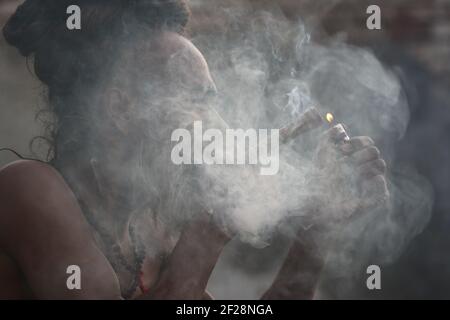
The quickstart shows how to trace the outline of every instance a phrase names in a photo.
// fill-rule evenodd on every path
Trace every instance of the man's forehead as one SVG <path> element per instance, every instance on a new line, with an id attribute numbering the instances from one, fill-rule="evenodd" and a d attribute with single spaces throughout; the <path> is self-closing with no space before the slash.
<path id="1" fill-rule="evenodd" d="M 169 75 L 173 81 L 181 81 L 186 85 L 188 85 L 193 88 L 204 88 L 211 87 L 212 80 L 209 71 L 207 63 L 201 53 L 190 41 L 183 37 L 179 36 L 167 36 L 168 42 L 166 45 L 168 50 L 167 70 L 169 71 Z"/>
<path id="2" fill-rule="evenodd" d="M 211 88 L 215 88 L 214 83 L 211 77 L 207 63 L 202 54 L 188 39 L 174 32 L 164 32 L 153 35 L 145 42 L 144 46 L 140 51 L 145 55 L 144 62 L 150 73 L 149 74 L 153 79 L 153 83 L 160 82 L 163 87 L 169 86 L 174 88 L 183 89 L 187 89 L 191 92 L 206 92 Z"/>
<path id="3" fill-rule="evenodd" d="M 172 32 L 163 32 L 153 38 L 150 44 L 149 50 L 155 54 L 160 56 L 165 57 L 169 60 L 179 57 L 183 58 L 187 60 L 192 64 L 202 65 L 206 65 L 206 61 L 200 51 L 193 45 L 191 41 L 180 35 L 176 33 Z"/>

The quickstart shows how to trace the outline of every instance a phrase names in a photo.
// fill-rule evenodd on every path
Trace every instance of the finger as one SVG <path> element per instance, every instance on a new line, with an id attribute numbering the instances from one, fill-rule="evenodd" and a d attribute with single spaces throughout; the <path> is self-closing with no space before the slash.
<path id="1" fill-rule="evenodd" d="M 337 143 L 348 139 L 348 135 L 342 124 L 337 124 L 328 130 L 323 134 L 322 139 L 330 142 Z"/>
<path id="2" fill-rule="evenodd" d="M 384 175 L 386 172 L 386 166 L 387 168 L 386 162 L 382 159 L 374 159 L 376 160 L 369 161 L 358 167 L 359 175 L 364 179 L 369 179 L 378 175 Z"/>
<path id="3" fill-rule="evenodd" d="M 386 204 L 390 196 L 389 190 L 387 184 L 385 177 L 382 175 L 377 175 L 372 178 L 364 181 L 363 188 L 363 194 L 364 200 L 363 202 L 365 207 L 370 207 L 379 206 L 382 204 Z"/>
<path id="4" fill-rule="evenodd" d="M 340 150 L 345 154 L 351 154 L 362 149 L 370 147 L 374 145 L 374 142 L 370 137 L 366 136 L 357 136 L 359 137 L 354 137 L 348 140 L 347 142 L 340 145 Z"/>
<path id="5" fill-rule="evenodd" d="M 380 158 L 380 152 L 378 148 L 374 146 L 372 146 L 361 150 L 354 153 L 350 156 L 348 156 L 351 162 L 358 166 L 362 165 L 366 163 Z"/>

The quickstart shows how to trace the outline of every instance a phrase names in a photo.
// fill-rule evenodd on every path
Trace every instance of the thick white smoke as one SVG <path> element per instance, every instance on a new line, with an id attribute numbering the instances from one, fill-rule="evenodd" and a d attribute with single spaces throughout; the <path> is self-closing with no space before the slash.
<path id="1" fill-rule="evenodd" d="M 313 105 L 317 106 L 321 113 L 332 112 L 337 120 L 348 125 L 350 135 L 370 135 L 378 144 L 403 137 L 409 121 L 408 106 L 396 76 L 379 62 L 371 52 L 334 40 L 319 44 L 313 42 L 309 35 L 307 26 L 302 23 L 289 21 L 277 10 L 255 12 L 244 4 L 231 6 L 208 0 L 199 4 L 213 10 L 222 22 L 216 29 L 195 33 L 192 42 L 205 54 L 219 94 L 209 105 L 196 102 L 182 90 L 182 83 L 172 83 L 173 88 L 179 86 L 177 93 L 168 98 L 164 83 L 150 82 L 141 83 L 148 99 L 142 99 L 145 107 L 140 115 L 148 126 L 148 143 L 139 148 L 134 167 L 116 168 L 115 174 L 129 177 L 131 170 L 136 199 L 151 198 L 154 211 L 168 226 L 177 228 L 202 210 L 208 210 L 225 229 L 243 241 L 257 247 L 267 246 L 276 232 L 293 237 L 300 228 L 307 228 L 314 224 L 326 224 L 330 231 L 325 237 L 316 240 L 320 247 L 329 248 L 329 264 L 333 270 L 350 274 L 369 258 L 378 257 L 380 263 L 393 260 L 411 239 L 420 232 L 428 221 L 432 202 L 432 193 L 428 183 L 410 168 L 395 168 L 388 175 L 391 195 L 389 206 L 367 212 L 341 223 L 347 212 L 336 205 L 362 194 L 352 179 L 339 179 L 344 170 L 337 162 L 329 163 L 326 174 L 319 172 L 314 154 L 321 134 L 327 129 L 325 125 L 301 136 L 280 148 L 280 172 L 274 176 L 261 176 L 255 166 L 200 166 L 188 165 L 178 166 L 171 162 L 171 132 L 178 128 L 190 128 L 195 120 L 201 120 L 205 128 L 280 129 Z M 181 51 L 169 60 L 169 68 L 186 68 L 186 74 L 193 67 Z M 395 151 L 386 146 L 384 158 L 395 159 Z M 318 216 L 313 207 L 324 202 L 326 209 Z M 124 65 L 116 74 L 128 72 Z"/>
<path id="2" fill-rule="evenodd" d="M 206 57 L 219 92 L 218 102 L 214 107 L 228 125 L 237 128 L 280 128 L 312 105 L 318 106 L 323 113 L 332 112 L 337 120 L 347 125 L 352 136 L 369 135 L 383 147 L 383 157 L 390 163 L 397 155 L 390 145 L 403 137 L 409 122 L 408 105 L 396 75 L 382 65 L 370 51 L 346 44 L 335 38 L 318 44 L 311 40 L 305 23 L 288 21 L 274 6 L 270 11 L 253 11 L 251 6 L 234 3 L 230 5 L 207 1 L 197 1 L 197 6 L 204 6 L 207 13 L 213 5 L 215 15 L 221 19 L 221 24 L 212 24 L 210 30 L 194 35 L 193 41 Z M 211 169 L 213 180 L 226 184 L 229 193 L 238 197 L 232 200 L 233 208 L 227 214 L 243 240 L 262 245 L 276 230 L 293 235 L 293 228 L 307 227 L 314 218 L 310 216 L 308 199 L 322 198 L 334 204 L 339 196 L 338 188 L 355 188 L 348 180 L 346 186 L 331 184 L 311 185 L 310 178 L 316 168 L 311 154 L 324 127 L 293 141 L 281 149 L 280 172 L 276 177 L 266 178 L 222 170 L 215 172 Z M 328 257 L 330 269 L 336 278 L 348 277 L 370 258 L 381 264 L 396 258 L 414 236 L 421 232 L 429 220 L 433 199 L 431 185 L 412 168 L 398 165 L 390 168 L 388 176 L 391 199 L 389 207 L 369 212 L 342 225 L 336 225 L 321 245 L 330 249 Z M 291 216 L 299 216 L 298 224 L 292 224 Z M 214 194 L 207 192 L 214 202 Z M 218 193 L 217 202 L 223 201 Z M 331 172 L 340 170 L 337 165 Z M 323 218 L 334 221 L 332 216 Z"/>

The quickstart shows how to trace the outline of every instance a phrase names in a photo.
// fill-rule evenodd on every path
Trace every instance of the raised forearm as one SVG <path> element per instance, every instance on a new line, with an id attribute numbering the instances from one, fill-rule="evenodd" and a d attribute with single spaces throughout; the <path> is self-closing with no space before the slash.
<path id="1" fill-rule="evenodd" d="M 312 299 L 314 295 L 325 260 L 325 255 L 320 247 L 316 244 L 316 237 L 319 231 L 315 229 L 307 231 L 303 231 L 293 243 L 284 262 L 277 275 L 272 285 L 261 298 L 265 300 L 279 299 Z"/>
<path id="2" fill-rule="evenodd" d="M 215 225 L 211 222 L 198 222 L 188 227 L 183 231 L 177 244 L 163 269 L 159 280 L 154 289 L 149 292 L 147 298 L 154 299 L 204 299 L 206 287 L 211 274 L 219 258 L 223 248 L 228 241 L 228 237 L 219 231 Z"/>

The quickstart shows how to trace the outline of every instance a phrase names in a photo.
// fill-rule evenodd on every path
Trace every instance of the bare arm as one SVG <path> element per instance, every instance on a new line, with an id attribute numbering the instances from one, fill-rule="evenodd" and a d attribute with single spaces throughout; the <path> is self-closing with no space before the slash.
<path id="1" fill-rule="evenodd" d="M 51 167 L 41 163 L 30 161 L 19 161 L 3 169 L 0 173 L 0 249 L 6 252 L 17 264 L 23 273 L 36 298 L 41 299 L 121 299 L 119 285 L 114 272 L 107 260 L 97 247 L 87 224 L 74 196 L 60 175 Z M 66 283 L 69 276 L 66 271 L 69 265 L 78 265 L 81 269 L 81 290 L 68 290 Z"/>
<path id="2" fill-rule="evenodd" d="M 167 263 L 162 272 L 158 283 L 149 293 L 145 298 L 150 299 L 157 299 L 208 300 L 213 299 L 206 290 L 207 283 L 224 247 L 228 242 L 231 239 L 219 229 L 209 217 L 206 216 L 202 219 L 191 223 L 185 227 Z"/>
<path id="3" fill-rule="evenodd" d="M 325 251 L 317 245 L 316 240 L 317 234 L 321 231 L 314 227 L 309 230 L 299 232 L 297 239 L 292 244 L 287 256 L 282 265 L 274 281 L 271 286 L 265 293 L 262 298 L 264 300 L 278 300 L 287 299 L 306 300 L 313 299 L 320 276 L 325 263 Z"/>

